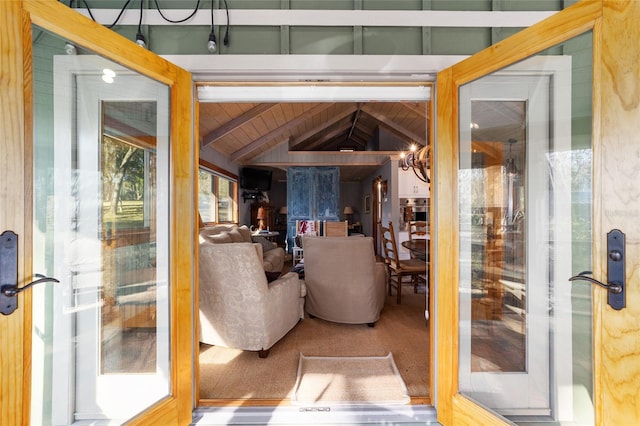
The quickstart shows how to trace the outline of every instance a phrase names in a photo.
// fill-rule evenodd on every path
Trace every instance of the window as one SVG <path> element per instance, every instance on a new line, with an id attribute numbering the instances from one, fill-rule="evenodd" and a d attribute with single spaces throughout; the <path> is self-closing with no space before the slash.
<path id="1" fill-rule="evenodd" d="M 212 171 L 204 167 L 200 167 L 199 172 L 199 180 L 198 207 L 202 220 L 206 223 L 212 222 L 216 223 L 237 222 L 237 180 Z"/>

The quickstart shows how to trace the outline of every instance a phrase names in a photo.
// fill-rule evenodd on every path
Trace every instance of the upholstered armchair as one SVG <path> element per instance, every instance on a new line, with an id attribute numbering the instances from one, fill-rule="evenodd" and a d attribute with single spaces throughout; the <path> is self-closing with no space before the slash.
<path id="1" fill-rule="evenodd" d="M 384 263 L 376 262 L 372 237 L 325 237 L 305 236 L 304 242 L 305 262 L 305 281 L 307 293 L 305 309 L 311 316 L 334 322 L 356 324 L 367 324 L 372 327 L 378 319 L 385 302 L 386 286 L 386 267 Z"/>
<path id="2" fill-rule="evenodd" d="M 288 273 L 268 283 L 262 263 L 253 245 L 244 243 L 215 244 L 204 242 L 200 244 L 199 273 L 199 313 L 200 341 L 207 344 L 245 350 L 258 351 L 261 358 L 266 357 L 270 348 L 294 327 L 303 316 L 305 288 L 297 273 Z"/>

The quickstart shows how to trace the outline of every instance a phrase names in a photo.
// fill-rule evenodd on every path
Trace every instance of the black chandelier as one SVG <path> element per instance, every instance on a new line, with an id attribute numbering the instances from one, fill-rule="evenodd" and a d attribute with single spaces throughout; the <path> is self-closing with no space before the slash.
<path id="1" fill-rule="evenodd" d="M 429 145 L 419 148 L 414 144 L 412 144 L 408 153 L 402 152 L 400 155 L 400 163 L 402 170 L 406 171 L 412 169 L 415 175 L 423 182 L 430 183 L 430 179 L 427 170 L 429 169 L 430 149 Z"/>

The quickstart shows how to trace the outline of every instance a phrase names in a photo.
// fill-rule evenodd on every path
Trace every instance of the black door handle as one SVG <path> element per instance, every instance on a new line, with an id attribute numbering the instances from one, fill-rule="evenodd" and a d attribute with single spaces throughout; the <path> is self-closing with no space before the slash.
<path id="1" fill-rule="evenodd" d="M 47 282 L 60 282 L 56 279 L 47 277 L 37 274 L 38 279 L 22 287 L 18 287 L 17 283 L 18 269 L 18 235 L 12 231 L 5 231 L 0 236 L 0 312 L 4 315 L 8 315 L 14 312 L 17 308 L 17 295 L 21 292 L 37 284 Z"/>
<path id="2" fill-rule="evenodd" d="M 608 291 L 608 303 L 613 309 L 618 310 L 625 308 L 626 304 L 626 298 L 625 291 L 626 283 L 625 279 L 626 275 L 625 268 L 625 234 L 617 229 L 613 229 L 607 235 L 607 284 L 603 283 L 586 275 L 591 275 L 591 271 L 585 271 L 568 279 L 570 281 L 583 280 L 604 288 Z"/>
<path id="3" fill-rule="evenodd" d="M 623 291 L 622 286 L 618 283 L 610 283 L 606 284 L 601 282 L 586 275 L 591 275 L 591 271 L 584 271 L 574 276 L 570 278 L 569 277 L 569 281 L 583 280 L 599 286 L 606 289 L 607 291 L 615 294 L 619 294 Z"/>

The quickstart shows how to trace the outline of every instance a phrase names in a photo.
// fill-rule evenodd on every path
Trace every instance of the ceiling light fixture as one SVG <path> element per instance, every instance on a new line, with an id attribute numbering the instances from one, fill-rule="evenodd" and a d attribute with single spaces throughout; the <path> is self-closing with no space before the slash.
<path id="1" fill-rule="evenodd" d="M 518 175 L 519 171 L 515 163 L 515 159 L 512 155 L 512 148 L 513 144 L 517 143 L 516 139 L 511 138 L 507 141 L 509 145 L 509 155 L 505 165 L 505 170 L 508 176 L 514 177 Z"/>
<path id="2" fill-rule="evenodd" d="M 402 152 L 400 155 L 401 159 L 401 163 L 400 163 L 402 170 L 406 171 L 412 169 L 415 175 L 424 182 L 430 183 L 430 179 L 427 171 L 429 168 L 429 155 L 430 149 L 429 145 L 422 147 L 418 149 L 417 144 L 411 144 L 410 149 L 408 153 Z"/>
<path id="3" fill-rule="evenodd" d="M 215 32 L 214 23 L 214 15 L 213 8 L 214 0 L 211 0 L 210 15 L 211 13 L 211 27 L 208 41 L 207 45 L 207 49 L 211 54 L 216 53 L 217 48 Z"/>
<path id="4" fill-rule="evenodd" d="M 146 48 L 146 41 L 141 31 L 142 20 L 143 16 L 143 7 L 144 3 L 143 0 L 140 0 L 140 11 L 139 20 L 136 37 L 136 43 L 140 46 L 144 48 Z"/>
<path id="5" fill-rule="evenodd" d="M 140 46 L 144 48 L 146 48 L 146 40 L 144 36 L 143 36 L 141 32 L 138 32 L 136 35 L 136 43 Z"/>

